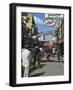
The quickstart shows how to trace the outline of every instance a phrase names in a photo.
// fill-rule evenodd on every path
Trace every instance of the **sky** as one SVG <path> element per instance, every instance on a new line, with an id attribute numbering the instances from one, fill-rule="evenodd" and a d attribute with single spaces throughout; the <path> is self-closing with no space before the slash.
<path id="1" fill-rule="evenodd" d="M 44 24 L 43 21 L 45 19 L 45 15 L 47 14 L 41 13 L 32 13 L 32 14 L 34 17 L 35 22 L 38 28 L 38 32 L 41 32 L 52 31 L 56 29 L 56 25 L 50 26 L 49 27 Z"/>
<path id="2" fill-rule="evenodd" d="M 37 28 L 38 28 L 38 32 L 45 32 L 49 31 L 47 32 L 51 31 L 56 30 L 56 25 L 55 24 L 52 26 L 46 26 L 43 22 L 43 21 L 45 18 L 47 14 L 41 13 L 32 13 L 32 15 L 34 18 Z M 46 40 L 50 40 L 56 37 L 53 36 L 51 35 L 46 35 L 45 38 Z M 39 40 L 42 40 L 42 36 L 41 39 Z"/>

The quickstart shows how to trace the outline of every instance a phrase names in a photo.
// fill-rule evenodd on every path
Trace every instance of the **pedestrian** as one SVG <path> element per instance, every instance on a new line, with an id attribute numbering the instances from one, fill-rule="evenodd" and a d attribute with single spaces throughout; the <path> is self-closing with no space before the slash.
<path id="1" fill-rule="evenodd" d="M 36 44 L 34 42 L 32 46 L 29 50 L 31 51 L 31 58 L 32 58 L 31 62 L 33 66 L 34 70 L 36 67 L 36 47 L 35 49 Z"/>
<path id="2" fill-rule="evenodd" d="M 47 60 L 49 60 L 50 52 L 49 47 L 47 47 L 46 50 Z"/>
<path id="3" fill-rule="evenodd" d="M 54 47 L 52 48 L 53 58 L 55 55 L 55 48 Z"/>
<path id="4" fill-rule="evenodd" d="M 37 46 L 35 47 L 36 51 L 36 61 L 37 67 L 41 67 L 40 66 L 41 57 L 40 59 L 41 54 L 40 56 L 41 52 L 40 54 L 41 51 L 39 51 L 43 49 L 39 48 L 39 46 Z"/>
<path id="5" fill-rule="evenodd" d="M 60 57 L 61 51 L 60 53 L 60 48 L 59 46 L 56 50 L 56 54 L 58 58 L 58 61 L 60 61 Z"/>
<path id="6" fill-rule="evenodd" d="M 30 75 L 29 70 L 30 63 L 31 57 L 31 53 L 28 49 L 26 45 L 25 48 L 23 48 L 21 52 L 21 56 L 22 64 L 21 62 L 22 70 L 22 77 L 28 77 Z"/>

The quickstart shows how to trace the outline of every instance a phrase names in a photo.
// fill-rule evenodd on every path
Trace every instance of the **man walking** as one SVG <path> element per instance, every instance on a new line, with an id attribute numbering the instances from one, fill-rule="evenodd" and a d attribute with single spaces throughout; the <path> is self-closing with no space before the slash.
<path id="1" fill-rule="evenodd" d="M 30 64 L 31 54 L 29 50 L 28 51 L 27 47 L 26 47 L 22 49 L 21 56 L 22 64 L 21 62 L 22 68 L 22 77 L 28 77 L 29 75 L 29 68 Z"/>

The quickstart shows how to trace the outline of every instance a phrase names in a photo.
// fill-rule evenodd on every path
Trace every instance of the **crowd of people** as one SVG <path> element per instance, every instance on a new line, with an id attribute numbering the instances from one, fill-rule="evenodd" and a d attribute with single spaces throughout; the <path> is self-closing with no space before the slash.
<path id="1" fill-rule="evenodd" d="M 46 47 L 42 48 L 41 46 L 41 48 L 35 43 L 33 43 L 32 46 L 30 44 L 30 48 L 28 45 L 24 45 L 24 48 L 22 48 L 21 55 L 21 68 L 22 72 L 21 70 L 21 76 L 24 77 L 29 77 L 30 75 L 30 68 L 31 66 L 35 69 L 40 67 L 41 65 L 40 66 L 41 62 L 40 64 L 42 58 L 44 55 L 45 52 L 46 54 L 47 59 L 48 61 L 50 57 L 54 57 L 57 56 L 59 62 L 61 58 L 59 57 L 62 57 L 64 53 L 64 52 L 60 46 L 59 44 L 57 47 L 52 46 L 54 47 Z"/>
<path id="2" fill-rule="evenodd" d="M 38 47 L 35 43 L 30 47 L 27 45 L 25 45 L 21 52 L 22 52 L 21 55 L 21 64 L 22 68 L 21 66 L 22 70 L 21 72 L 22 74 L 21 73 L 22 77 L 26 77 L 30 76 L 30 70 L 29 70 L 31 66 L 31 64 L 33 68 L 40 67 L 40 63 L 41 59 L 40 58 L 40 54 L 42 51 L 41 47 L 40 49 L 39 47 L 39 45 Z"/>
<path id="3" fill-rule="evenodd" d="M 49 60 L 50 57 L 57 57 L 58 62 L 59 61 L 63 59 L 60 58 L 64 56 L 64 48 L 59 45 L 57 46 L 47 47 L 45 50 L 47 56 L 47 60 Z"/>

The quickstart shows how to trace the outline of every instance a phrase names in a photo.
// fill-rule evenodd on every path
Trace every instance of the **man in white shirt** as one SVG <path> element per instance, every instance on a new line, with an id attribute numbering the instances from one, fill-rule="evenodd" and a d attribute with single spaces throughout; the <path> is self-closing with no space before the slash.
<path id="1" fill-rule="evenodd" d="M 52 50 L 53 56 L 55 56 L 55 50 L 54 46 Z"/>
<path id="2" fill-rule="evenodd" d="M 31 53 L 28 49 L 24 48 L 23 48 L 21 52 L 22 65 L 23 69 L 24 67 L 23 72 L 23 77 L 28 77 L 29 75 L 29 69 L 31 56 Z"/>

